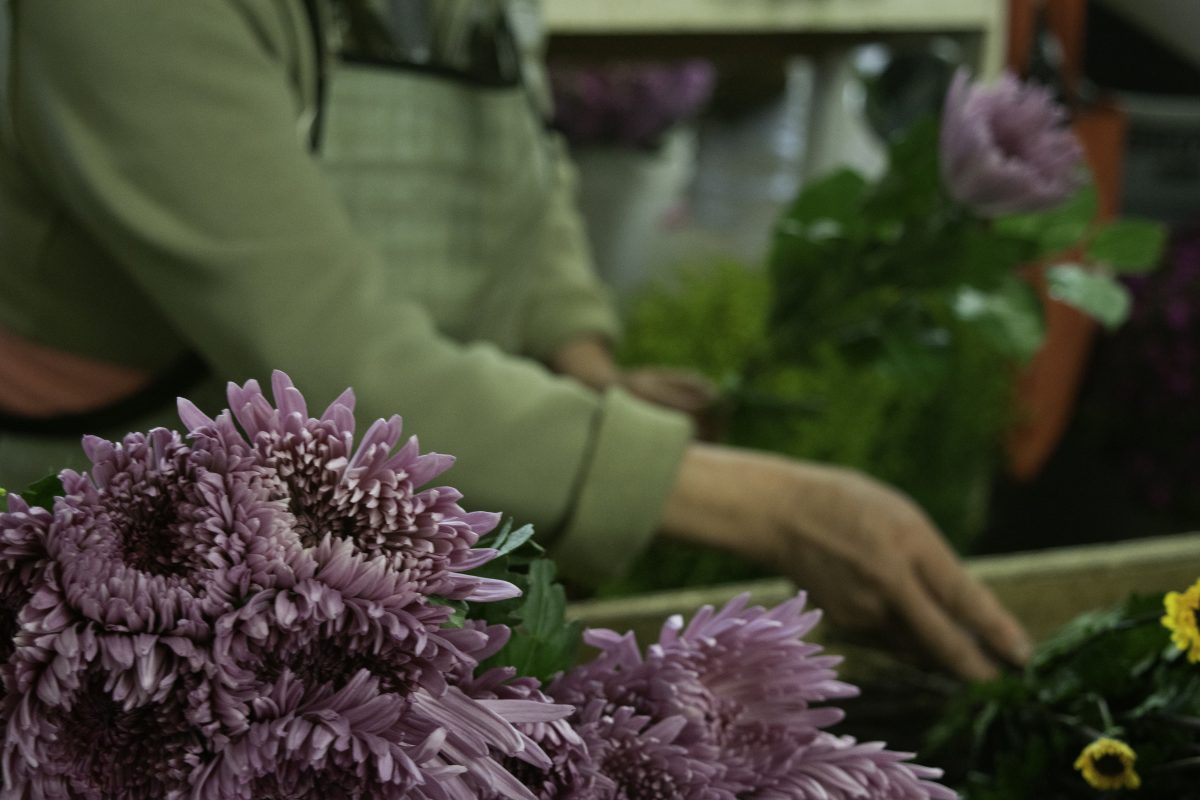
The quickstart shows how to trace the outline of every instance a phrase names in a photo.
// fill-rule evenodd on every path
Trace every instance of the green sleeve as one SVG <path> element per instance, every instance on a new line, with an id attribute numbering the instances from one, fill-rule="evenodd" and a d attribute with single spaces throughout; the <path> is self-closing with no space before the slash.
<path id="1" fill-rule="evenodd" d="M 347 385 L 358 393 L 360 422 L 399 412 L 425 448 L 455 454 L 459 461 L 445 479 L 462 490 L 472 507 L 496 509 L 560 535 L 567 552 L 604 553 L 576 578 L 593 579 L 618 566 L 651 532 L 686 442 L 688 427 L 684 418 L 650 408 L 614 391 L 603 398 L 486 344 L 461 346 L 442 337 L 419 305 L 384 293 L 380 260 L 358 239 L 298 130 L 299 105 L 292 87 L 279 1 L 17 0 L 14 4 L 13 116 L 20 153 L 67 213 L 95 237 L 221 377 L 265 379 L 273 367 L 287 371 L 315 406 L 330 401 Z"/>

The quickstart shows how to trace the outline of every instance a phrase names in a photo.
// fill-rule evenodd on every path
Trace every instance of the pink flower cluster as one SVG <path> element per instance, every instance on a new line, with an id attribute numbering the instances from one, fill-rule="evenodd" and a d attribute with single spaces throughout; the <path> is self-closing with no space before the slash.
<path id="1" fill-rule="evenodd" d="M 446 676 L 471 674 L 478 660 L 498 648 L 503 632 L 450 625 L 449 600 L 487 601 L 515 596 L 513 585 L 464 575 L 496 554 L 473 546 L 498 520 L 493 513 L 465 513 L 453 488 L 419 488 L 445 470 L 452 459 L 419 452 L 415 438 L 400 447 L 400 419 L 379 420 L 355 446 L 352 394 L 344 394 L 315 420 L 286 376 L 275 373 L 273 406 L 254 382 L 229 389 L 230 410 L 212 420 L 181 400 L 188 440 L 162 428 L 115 443 L 89 437 L 90 474 L 63 472 L 64 494 L 49 512 L 13 498 L 0 520 L 0 618 L 1 626 L 4 798 L 421 798 L 455 800 L 485 796 L 532 798 L 501 762 L 509 758 L 548 768 L 549 758 L 512 723 L 550 725 L 570 712 L 532 690 L 519 697 L 471 697 Z"/>

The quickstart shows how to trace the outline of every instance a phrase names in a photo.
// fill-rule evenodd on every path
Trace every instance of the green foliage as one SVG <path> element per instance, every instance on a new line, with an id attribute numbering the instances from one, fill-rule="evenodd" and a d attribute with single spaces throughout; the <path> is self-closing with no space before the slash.
<path id="1" fill-rule="evenodd" d="M 967 800 L 996 800 L 1019 797 L 1037 797 L 1052 800 L 1099 797 L 1072 766 L 1082 749 L 1096 738 L 1107 736 L 1127 742 L 1137 754 L 1136 769 L 1143 781 L 1141 796 L 1157 798 L 1194 798 L 1200 765 L 1185 762 L 1197 755 L 1196 739 L 1200 728 L 1200 666 L 1186 662 L 1158 618 L 1163 614 L 1162 596 L 1133 597 L 1120 607 L 1089 612 L 1073 620 L 1039 646 L 1026 671 L 965 688 L 930 737 L 925 755 L 951 768 Z"/>
<path id="2" fill-rule="evenodd" d="M 17 494 L 32 507 L 40 507 L 52 511 L 55 498 L 63 495 L 63 486 L 57 475 L 51 475 L 40 479 L 31 484 Z M 0 487 L 0 498 L 8 492 Z"/>
<path id="3" fill-rule="evenodd" d="M 1070 198 L 1057 208 L 1042 212 L 1011 215 L 994 220 L 994 227 L 1000 233 L 1030 242 L 1034 248 L 1031 254 L 1035 259 L 1057 255 L 1084 242 L 1093 226 L 1098 212 L 1098 200 L 1095 186 L 1090 183 L 1080 189 Z"/>
<path id="4" fill-rule="evenodd" d="M 1047 283 L 1050 296 L 1090 315 L 1110 330 L 1117 328 L 1127 319 L 1131 306 L 1131 298 L 1127 289 L 1110 276 L 1072 264 L 1062 264 L 1050 268 L 1047 273 Z"/>
<path id="5" fill-rule="evenodd" d="M 1166 232 L 1163 226 L 1152 221 L 1137 219 L 1122 219 L 1103 226 L 1095 234 L 1087 249 L 1087 260 L 1092 263 L 1104 265 L 1118 272 L 1135 274 L 1147 272 L 1157 266 L 1165 246 Z"/>
<path id="6" fill-rule="evenodd" d="M 731 262 L 717 262 L 680 270 L 672 282 L 655 285 L 640 296 L 626 314 L 626 334 L 618 357 L 624 363 L 691 367 L 700 370 L 718 383 L 733 380 L 742 373 L 747 363 L 759 357 L 764 344 L 769 288 L 765 274 Z"/>
<path id="7" fill-rule="evenodd" d="M 466 618 L 480 620 L 489 624 L 506 624 L 512 629 L 512 636 L 504 647 L 481 665 L 481 669 L 502 666 L 516 667 L 518 675 L 532 676 L 544 681 L 573 665 L 580 646 L 582 625 L 577 622 L 567 622 L 565 617 L 566 599 L 564 588 L 557 583 L 554 562 L 544 557 L 544 550 L 533 541 L 533 527 L 526 525 L 514 530 L 509 521 L 498 532 L 481 541 L 479 546 L 495 548 L 500 556 L 471 573 L 479 576 L 508 581 L 522 590 L 520 597 L 494 603 L 471 605 L 464 608 Z"/>
<path id="8" fill-rule="evenodd" d="M 706 373 L 726 389 L 718 427 L 727 443 L 858 468 L 908 491 L 962 551 L 984 525 L 990 484 L 1011 417 L 1013 379 L 1018 368 L 1038 351 L 1046 332 L 1038 293 L 1019 268 L 1064 251 L 1085 252 L 1099 262 L 1085 270 L 1060 266 L 1048 272 L 1051 294 L 1114 327 L 1128 311 L 1128 298 L 1110 271 L 1134 270 L 1158 259 L 1162 230 L 1139 223 L 1097 226 L 1098 201 L 1094 186 L 1085 186 L 1054 210 L 987 220 L 975 216 L 944 193 L 940 174 L 937 124 L 927 119 L 890 144 L 888 171 L 875 182 L 846 169 L 808 184 L 786 209 L 775 227 L 765 272 L 725 263 L 687 270 L 674 285 L 661 285 L 642 297 L 629 315 L 625 363 L 689 366 Z M 653 564 L 608 590 L 637 591 L 710 580 L 715 569 L 729 580 L 748 575 L 742 565 L 721 572 L 721 557 L 659 549 Z"/>
<path id="9" fill-rule="evenodd" d="M 952 308 L 957 318 L 978 332 L 989 348 L 1019 363 L 1029 360 L 1040 347 L 1045 335 L 1045 327 L 1040 315 L 1040 306 L 1033 287 L 1021 282 L 1005 282 L 999 289 L 986 291 L 967 286 L 962 287 L 954 298 Z"/>

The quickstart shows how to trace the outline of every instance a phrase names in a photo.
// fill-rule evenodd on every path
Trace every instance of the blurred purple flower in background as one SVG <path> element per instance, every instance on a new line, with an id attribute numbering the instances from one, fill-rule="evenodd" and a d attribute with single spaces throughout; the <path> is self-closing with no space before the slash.
<path id="1" fill-rule="evenodd" d="M 985 217 L 1046 210 L 1065 200 L 1082 182 L 1082 148 L 1066 124 L 1066 114 L 1045 88 L 1023 83 L 1007 73 L 992 85 L 972 84 L 965 70 L 956 72 L 945 100 L 941 125 L 941 169 L 943 181 L 951 197 Z"/>
<path id="2" fill-rule="evenodd" d="M 674 63 L 632 62 L 616 62 L 597 65 L 551 64 L 550 75 L 555 107 L 555 125 L 572 145 L 591 144 L 612 144 L 652 148 L 672 126 L 698 114 L 710 98 L 715 82 L 715 68 L 706 60 L 693 59 Z"/>

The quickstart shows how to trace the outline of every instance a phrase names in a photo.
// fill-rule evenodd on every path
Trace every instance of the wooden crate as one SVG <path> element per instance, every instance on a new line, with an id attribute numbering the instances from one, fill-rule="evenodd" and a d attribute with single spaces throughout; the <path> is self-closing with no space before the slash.
<path id="1" fill-rule="evenodd" d="M 969 570 L 992 588 L 1004 604 L 1021 620 L 1035 639 L 1042 638 L 1082 611 L 1119 603 L 1131 593 L 1152 593 L 1183 589 L 1200 577 L 1200 533 L 1196 533 L 975 558 L 967 561 Z M 785 579 L 768 580 L 573 603 L 567 614 L 589 626 L 636 630 L 641 642 L 651 641 L 666 618 L 673 614 L 689 615 L 704 604 L 718 605 L 743 592 L 749 592 L 755 604 L 774 605 L 794 595 L 796 587 Z"/>

